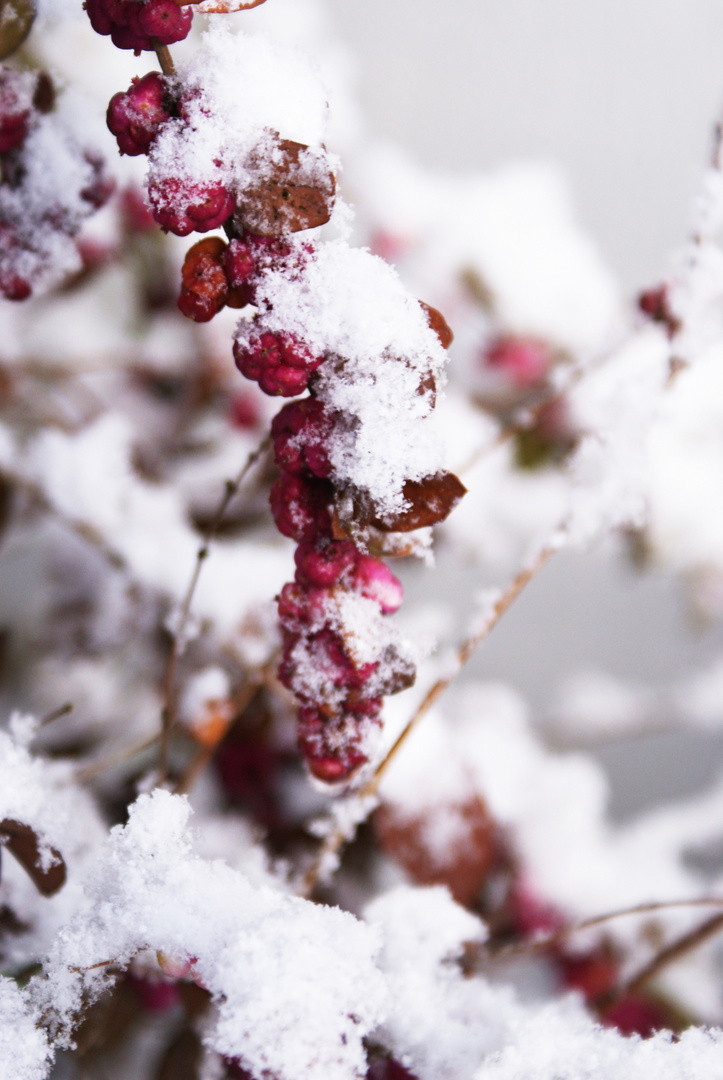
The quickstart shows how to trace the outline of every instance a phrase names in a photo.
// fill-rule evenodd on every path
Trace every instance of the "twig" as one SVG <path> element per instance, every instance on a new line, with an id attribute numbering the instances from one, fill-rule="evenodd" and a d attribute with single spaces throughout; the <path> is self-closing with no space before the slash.
<path id="1" fill-rule="evenodd" d="M 161 737 L 157 734 L 129 748 L 125 748 L 89 764 L 83 768 L 78 769 L 73 776 L 77 783 L 91 779 L 115 765 L 123 764 L 139 754 L 155 745 Z"/>
<path id="2" fill-rule="evenodd" d="M 38 726 L 39 728 L 48 725 L 70 713 L 74 707 L 72 703 L 68 702 L 49 712 L 39 721 Z"/>
<path id="3" fill-rule="evenodd" d="M 178 624 L 173 633 L 172 644 L 163 680 L 164 706 L 162 712 L 162 720 L 159 761 L 159 784 L 165 780 L 167 773 L 169 737 L 175 723 L 177 710 L 176 673 L 179 659 L 185 645 L 185 636 L 191 607 L 204 562 L 208 557 L 211 544 L 215 539 L 226 512 L 250 469 L 263 455 L 271 443 L 268 435 L 255 450 L 251 452 L 234 480 L 226 480 L 223 494 L 211 523 L 206 532 L 204 540 L 198 550 L 191 578 L 181 605 Z"/>
<path id="4" fill-rule="evenodd" d="M 483 622 L 468 637 L 459 648 L 455 667 L 453 671 L 437 680 L 431 687 L 383 759 L 376 767 L 372 775 L 356 797 L 364 801 L 372 802 L 384 774 L 392 761 L 415 727 L 451 684 L 482 642 L 486 639 L 502 617 L 526 586 L 539 572 L 558 549 L 561 544 L 552 542 L 542 548 L 531 562 L 521 569 L 495 601 Z M 301 895 L 307 897 L 311 895 L 321 876 L 325 866 L 337 858 L 348 837 L 342 829 L 337 829 L 326 838 L 309 869 L 303 877 L 300 888 Z"/>
<path id="5" fill-rule="evenodd" d="M 707 906 L 723 906 L 723 897 L 705 897 L 684 900 L 648 902 L 616 910 L 582 920 L 555 931 L 537 936 L 529 940 L 495 947 L 483 946 L 480 952 L 480 959 L 483 965 L 486 960 L 497 962 L 540 951 L 553 947 L 575 934 L 622 917 L 647 914 L 677 908 Z"/>
<path id="6" fill-rule="evenodd" d="M 649 982 L 660 974 L 662 970 L 705 942 L 723 929 L 723 912 L 720 912 L 667 945 L 635 975 L 609 994 L 603 996 L 597 1004 L 601 1007 L 605 1008 L 621 997 L 636 994 Z"/>
<path id="7" fill-rule="evenodd" d="M 163 45 L 155 38 L 151 39 L 158 61 L 159 65 L 163 74 L 173 78 L 176 74 L 176 70 L 171 55 L 170 51 L 167 45 Z"/>

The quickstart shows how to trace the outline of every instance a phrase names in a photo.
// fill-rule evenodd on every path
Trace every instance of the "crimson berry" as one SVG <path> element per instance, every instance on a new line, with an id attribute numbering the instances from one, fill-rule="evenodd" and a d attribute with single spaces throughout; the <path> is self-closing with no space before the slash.
<path id="1" fill-rule="evenodd" d="M 331 420 L 322 403 L 317 398 L 306 398 L 301 401 L 286 404 L 273 419 L 271 427 L 275 459 L 281 469 L 298 474 L 308 472 L 317 477 L 327 478 L 332 470 L 328 454 L 328 442 L 332 429 Z"/>
<path id="2" fill-rule="evenodd" d="M 151 72 L 140 79 L 134 78 L 129 91 L 116 93 L 111 99 L 107 111 L 107 127 L 116 137 L 121 154 L 134 156 L 147 153 L 164 123 L 170 118 L 170 114 L 164 103 L 166 88 L 163 78 L 158 72 Z"/>
<path id="3" fill-rule="evenodd" d="M 489 345 L 484 354 L 484 361 L 487 366 L 500 372 L 516 385 L 522 387 L 531 386 L 544 380 L 554 362 L 554 352 L 545 341 L 530 337 L 516 337 L 507 335 L 498 338 Z"/>
<path id="4" fill-rule="evenodd" d="M 209 321 L 217 314 L 220 309 L 219 305 L 212 299 L 201 296 L 182 286 L 177 302 L 178 309 L 184 316 L 198 323 L 204 323 Z"/>
<path id="5" fill-rule="evenodd" d="M 306 479 L 288 474 L 282 474 L 272 486 L 269 499 L 272 513 L 278 529 L 282 534 L 299 542 L 314 539 L 319 536 L 331 536 L 331 517 L 329 508 L 333 495 L 332 487 L 327 481 Z"/>
<path id="6" fill-rule="evenodd" d="M 32 99 L 34 79 L 26 73 L 17 72 L 4 67 L 0 72 L 0 153 L 7 153 L 19 147 L 27 137 L 32 109 Z"/>
<path id="7" fill-rule="evenodd" d="M 188 34 L 192 25 L 193 13 L 189 6 L 181 7 L 172 0 L 149 0 L 141 6 L 139 21 L 143 32 L 156 39 L 163 45 L 168 45 L 183 40 Z"/>
<path id="8" fill-rule="evenodd" d="M 297 581 L 321 588 L 329 588 L 338 583 L 346 573 L 354 567 L 359 553 L 354 544 L 349 541 L 324 539 L 302 543 L 296 548 L 295 559 L 297 570 Z"/>
<path id="9" fill-rule="evenodd" d="M 401 606 L 403 595 L 403 588 L 400 582 L 383 562 L 367 555 L 360 554 L 355 567 L 353 583 L 354 587 L 361 595 L 378 603 L 383 613 L 393 613 Z"/>
<path id="10" fill-rule="evenodd" d="M 315 357 L 304 344 L 291 335 L 264 332 L 247 342 L 237 338 L 233 348 L 236 365 L 244 376 L 257 381 L 261 389 L 270 396 L 290 397 L 299 395 L 307 389 L 309 375 L 315 371 L 323 361 L 323 356 Z"/>
<path id="11" fill-rule="evenodd" d="M 164 231 L 169 231 L 184 237 L 193 231 L 206 232 L 219 227 L 230 217 L 234 209 L 234 200 L 221 182 L 197 183 L 172 177 L 152 181 L 149 186 L 149 197 L 154 218 Z"/>
<path id="12" fill-rule="evenodd" d="M 344 717 L 327 720 L 314 706 L 303 706 L 298 713 L 297 736 L 299 748 L 312 775 L 325 783 L 336 783 L 347 780 L 369 759 L 360 748 L 363 733 L 355 725 L 349 724 Z"/>

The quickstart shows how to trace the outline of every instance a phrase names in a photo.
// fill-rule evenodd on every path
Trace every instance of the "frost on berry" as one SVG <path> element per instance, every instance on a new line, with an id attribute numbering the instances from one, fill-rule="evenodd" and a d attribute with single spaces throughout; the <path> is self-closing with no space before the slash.
<path id="1" fill-rule="evenodd" d="M 330 536 L 332 528 L 330 506 L 333 495 L 333 489 L 328 481 L 310 478 L 305 478 L 283 473 L 272 486 L 270 494 L 270 506 L 277 527 L 282 534 L 297 541 L 312 540 L 319 536 Z"/>
<path id="2" fill-rule="evenodd" d="M 21 72 L 5 67 L 0 67 L 0 154 L 5 154 L 20 147 L 28 134 L 36 82 L 35 76 L 29 72 Z"/>
<path id="3" fill-rule="evenodd" d="M 169 231 L 183 237 L 194 231 L 204 232 L 219 228 L 232 214 L 234 206 L 233 198 L 220 181 L 206 183 L 171 177 L 149 184 L 149 198 L 154 218 L 164 231 Z"/>
<path id="4" fill-rule="evenodd" d="M 264 325 L 256 320 L 253 324 L 242 323 L 238 329 L 233 349 L 236 365 L 244 376 L 257 382 L 262 390 L 270 396 L 294 397 L 304 392 L 308 388 L 309 378 L 322 364 L 324 357 L 320 355 L 315 356 L 301 340 L 289 334 L 276 334 L 260 329 Z"/>
<path id="5" fill-rule="evenodd" d="M 206 322 L 222 309 L 227 300 L 228 286 L 223 257 L 226 249 L 226 243 L 219 237 L 208 237 L 198 242 L 187 252 L 182 269 L 182 288 L 177 305 L 184 315 L 198 322 Z"/>
<path id="6" fill-rule="evenodd" d="M 67 95 L 61 95 L 55 104 L 51 84 L 42 76 L 18 76 L 1 69 L 5 100 L 15 102 L 18 108 L 8 106 L 5 129 L 6 145 L 14 144 L 4 155 L 3 175 L 0 184 L 0 289 L 8 299 L 21 300 L 35 292 L 50 288 L 71 272 L 80 268 L 81 262 L 74 240 L 84 220 L 107 201 L 114 186 L 101 157 L 86 140 L 87 117 Z"/>
<path id="7" fill-rule="evenodd" d="M 276 463 L 282 470 L 297 474 L 309 473 L 320 478 L 329 477 L 331 469 L 328 444 L 333 428 L 332 420 L 319 399 L 310 397 L 284 406 L 272 421 L 271 432 Z"/>
<path id="8" fill-rule="evenodd" d="M 165 102 L 167 91 L 164 78 L 159 72 L 151 72 L 141 79 L 135 78 L 128 91 L 115 94 L 110 101 L 107 112 L 107 122 L 109 129 L 116 137 L 120 152 L 131 156 L 146 154 L 162 126 L 171 117 Z"/>

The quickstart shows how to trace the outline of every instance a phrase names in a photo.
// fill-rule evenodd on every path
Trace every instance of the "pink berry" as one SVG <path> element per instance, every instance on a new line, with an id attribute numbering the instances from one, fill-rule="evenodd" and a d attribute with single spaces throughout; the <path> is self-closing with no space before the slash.
<path id="1" fill-rule="evenodd" d="M 484 354 L 484 361 L 487 366 L 498 371 L 519 387 L 526 387 L 541 382 L 547 375 L 554 362 L 554 354 L 549 344 L 542 340 L 530 337 L 501 336 L 491 343 Z"/>
<path id="2" fill-rule="evenodd" d="M 295 555 L 298 582 L 321 588 L 329 588 L 338 583 L 346 573 L 354 567 L 359 553 L 354 544 L 349 541 L 323 538 L 314 542 L 301 543 L 297 548 Z"/>
<path id="3" fill-rule="evenodd" d="M 133 156 L 147 153 L 164 123 L 170 119 L 170 114 L 164 103 L 166 87 L 162 76 L 156 72 L 151 72 L 141 79 L 134 79 L 129 91 L 116 93 L 110 100 L 107 112 L 107 125 L 111 133 L 115 135 L 121 153 Z"/>
<path id="4" fill-rule="evenodd" d="M 236 365 L 244 376 L 257 381 L 261 389 L 270 396 L 290 397 L 299 395 L 307 389 L 309 376 L 322 364 L 323 357 L 316 357 L 297 338 L 287 334 L 276 334 L 266 331 L 247 341 L 238 337 L 233 348 Z"/>
<path id="5" fill-rule="evenodd" d="M 333 496 L 333 489 L 327 481 L 306 479 L 288 474 L 282 474 L 271 488 L 270 497 L 271 510 L 278 529 L 282 534 L 299 542 L 331 535 L 331 517 L 329 509 Z"/>
<path id="6" fill-rule="evenodd" d="M 271 427 L 275 458 L 279 467 L 289 472 L 300 474 L 307 472 L 322 479 L 330 476 L 331 468 L 328 453 L 328 443 L 332 428 L 331 420 L 322 403 L 314 398 L 306 398 L 301 401 L 288 404 L 274 417 Z"/>
<path id="7" fill-rule="evenodd" d="M 378 603 L 383 613 L 393 613 L 401 606 L 403 595 L 403 586 L 384 563 L 379 560 L 367 555 L 360 554 L 354 572 L 354 588 L 365 597 Z"/>
<path id="8" fill-rule="evenodd" d="M 32 93 L 35 80 L 26 73 L 17 72 L 4 67 L 0 72 L 0 154 L 7 153 L 19 147 L 27 137 L 32 109 Z"/>
<path id="9" fill-rule="evenodd" d="M 326 783 L 337 783 L 349 779 L 368 759 L 360 747 L 362 733 L 343 718 L 327 720 L 312 706 L 299 708 L 297 730 L 299 748 L 312 775 Z"/>
<path id="10" fill-rule="evenodd" d="M 149 186 L 149 197 L 154 218 L 164 231 L 170 231 L 182 237 L 194 231 L 203 232 L 218 228 L 230 217 L 234 209 L 234 200 L 221 182 L 202 184 L 171 177 L 152 181 Z"/>
<path id="11" fill-rule="evenodd" d="M 139 20 L 143 32 L 156 39 L 163 45 L 168 45 L 185 39 L 190 31 L 193 15 L 191 8 L 187 6 L 181 7 L 172 0 L 150 0 L 142 4 Z"/>

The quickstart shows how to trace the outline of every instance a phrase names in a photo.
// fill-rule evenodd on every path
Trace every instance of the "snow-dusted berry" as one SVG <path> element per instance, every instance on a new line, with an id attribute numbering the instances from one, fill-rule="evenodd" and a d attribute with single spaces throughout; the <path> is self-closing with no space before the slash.
<path id="1" fill-rule="evenodd" d="M 403 588 L 400 582 L 383 562 L 369 555 L 359 554 L 354 571 L 353 586 L 361 595 L 378 603 L 383 613 L 393 613 L 401 606 L 403 595 Z"/>
<path id="2" fill-rule="evenodd" d="M 116 137 L 121 154 L 134 156 L 147 153 L 162 126 L 171 117 L 165 102 L 167 91 L 163 76 L 157 72 L 151 72 L 142 78 L 135 78 L 127 91 L 117 93 L 111 98 L 107 112 L 107 124 L 110 131 Z"/>
<path id="3" fill-rule="evenodd" d="M 331 471 L 328 449 L 329 438 L 333 427 L 330 416 L 318 399 L 310 397 L 285 405 L 273 419 L 271 429 L 275 459 L 280 468 L 296 474 L 310 473 L 316 477 L 327 478 Z"/>
<path id="4" fill-rule="evenodd" d="M 35 80 L 32 75 L 3 67 L 0 71 L 0 154 L 7 153 L 19 147 L 24 141 L 28 134 L 32 110 L 32 102 Z"/>
<path id="5" fill-rule="evenodd" d="M 227 295 L 227 280 L 223 265 L 223 257 L 226 247 L 225 242 L 219 237 L 207 237 L 193 245 L 186 255 L 182 270 L 182 288 L 177 305 L 184 315 L 198 322 L 206 322 L 224 307 Z"/>
<path id="6" fill-rule="evenodd" d="M 331 535 L 331 516 L 329 508 L 333 495 L 333 489 L 327 481 L 307 479 L 289 474 L 283 474 L 272 486 L 269 499 L 272 513 L 278 529 L 282 534 L 299 542 Z"/>
<path id="7" fill-rule="evenodd" d="M 354 544 L 349 541 L 323 538 L 314 542 L 301 543 L 297 548 L 295 555 L 297 570 L 297 581 L 303 584 L 323 588 L 329 588 L 335 585 L 355 567 L 359 553 Z"/>
<path id="8" fill-rule="evenodd" d="M 233 213 L 234 199 L 221 182 L 199 183 L 171 177 L 153 180 L 149 186 L 149 197 L 154 218 L 164 231 L 169 231 L 179 236 L 188 236 L 192 231 L 206 232 L 220 227 Z"/>
<path id="9" fill-rule="evenodd" d="M 364 734 L 357 725 L 344 716 L 328 720 L 312 705 L 299 709 L 297 736 L 299 748 L 312 775 L 326 783 L 337 783 L 348 780 L 369 759 L 362 749 Z"/>
<path id="10" fill-rule="evenodd" d="M 322 364 L 323 356 L 314 356 L 306 346 L 292 335 L 263 332 L 249 340 L 242 338 L 235 340 L 233 352 L 236 365 L 244 376 L 258 382 L 261 389 L 268 395 L 290 397 L 299 395 L 307 389 L 309 377 Z"/>

